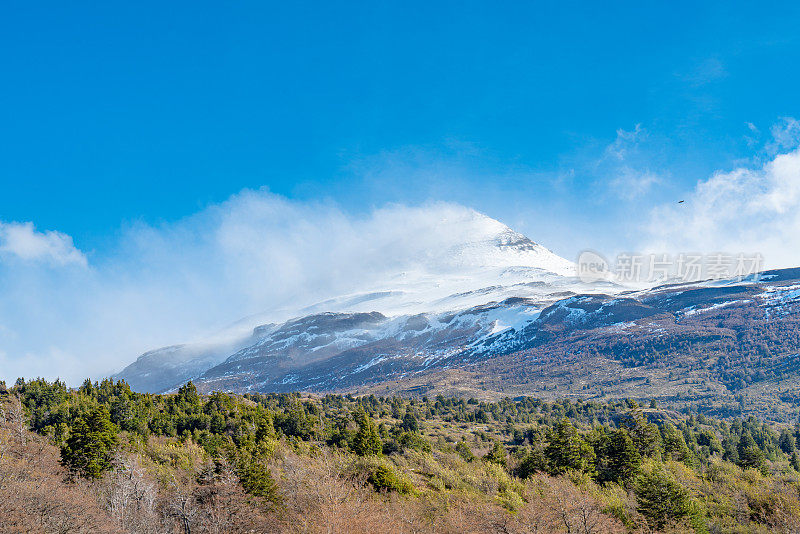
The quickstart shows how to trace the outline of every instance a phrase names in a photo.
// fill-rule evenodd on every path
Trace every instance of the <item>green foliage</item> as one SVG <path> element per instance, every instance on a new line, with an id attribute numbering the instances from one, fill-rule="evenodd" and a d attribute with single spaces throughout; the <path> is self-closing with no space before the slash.
<path id="1" fill-rule="evenodd" d="M 668 422 L 663 426 L 661 430 L 664 447 L 664 452 L 665 458 L 670 458 L 677 461 L 687 461 L 690 457 L 691 453 L 686 443 L 683 433 L 672 424 Z"/>
<path id="2" fill-rule="evenodd" d="M 238 464 L 238 471 L 242 487 L 251 495 L 262 498 L 273 503 L 279 503 L 280 499 L 278 494 L 277 485 L 271 475 L 267 462 L 268 457 L 265 454 L 251 453 L 241 455 Z"/>
<path id="3" fill-rule="evenodd" d="M 307 416 L 304 406 L 299 401 L 291 401 L 286 413 L 279 413 L 275 415 L 274 422 L 275 428 L 281 431 L 284 435 L 292 437 L 297 437 L 303 440 L 309 440 L 313 431 L 312 419 Z"/>
<path id="4" fill-rule="evenodd" d="M 800 472 L 800 458 L 798 458 L 798 455 L 796 451 L 794 451 L 791 456 L 790 459 L 790 466 L 796 471 Z"/>
<path id="5" fill-rule="evenodd" d="M 398 476 L 397 472 L 390 466 L 383 462 L 375 467 L 368 477 L 368 482 L 378 491 L 394 491 L 405 494 L 413 491 L 413 487 L 410 482 Z"/>
<path id="6" fill-rule="evenodd" d="M 742 434 L 737 445 L 738 463 L 742 468 L 751 468 L 760 469 L 764 466 L 765 454 L 757 445 L 749 430 L 745 430 Z"/>
<path id="7" fill-rule="evenodd" d="M 593 449 L 579 434 L 576 428 L 566 419 L 562 419 L 549 434 L 549 442 L 544 452 L 547 460 L 548 470 L 553 475 L 563 474 L 571 470 L 586 472 L 590 471 L 595 462 L 596 456 Z"/>
<path id="8" fill-rule="evenodd" d="M 381 455 L 383 447 L 380 436 L 373 421 L 366 413 L 362 411 L 357 415 L 358 421 L 359 429 L 354 438 L 353 443 L 353 450 L 358 456 Z"/>
<path id="9" fill-rule="evenodd" d="M 76 419 L 70 429 L 70 434 L 65 444 L 61 449 L 62 462 L 70 471 L 88 479 L 99 479 L 104 472 L 111 469 L 112 454 L 118 442 L 117 429 L 110 419 L 110 415 L 105 407 L 99 407 L 94 409 L 85 416 Z"/>
<path id="10" fill-rule="evenodd" d="M 456 444 L 455 449 L 459 456 L 467 462 L 471 462 L 475 460 L 476 457 L 470 448 L 464 441 L 461 441 Z"/>
<path id="11" fill-rule="evenodd" d="M 520 478 L 524 479 L 528 478 L 537 472 L 546 471 L 547 467 L 547 461 L 541 449 L 536 448 L 525 456 L 518 467 L 517 473 Z"/>
<path id="12" fill-rule="evenodd" d="M 641 463 L 641 456 L 628 431 L 621 428 L 608 435 L 604 435 L 597 447 L 598 451 L 597 460 L 597 471 L 598 481 L 623 483 L 631 479 L 637 472 Z"/>
<path id="13" fill-rule="evenodd" d="M 623 420 L 621 426 L 627 430 L 641 457 L 653 457 L 660 448 L 661 444 L 660 442 L 661 438 L 659 429 L 656 425 L 646 422 L 641 411 L 634 405 L 632 409 Z"/>
<path id="14" fill-rule="evenodd" d="M 494 440 L 492 447 L 484 457 L 485 460 L 505 467 L 507 464 L 507 452 L 500 442 Z"/>
<path id="15" fill-rule="evenodd" d="M 690 502 L 688 492 L 660 465 L 654 464 L 643 470 L 635 480 L 634 487 L 637 503 L 637 509 L 646 519 L 650 527 L 660 530 L 669 524 L 689 515 L 690 511 Z"/>
<path id="16" fill-rule="evenodd" d="M 782 429 L 779 440 L 779 446 L 782 451 L 787 454 L 791 454 L 795 451 L 796 443 L 795 437 L 792 431 L 788 429 Z"/>
<path id="17" fill-rule="evenodd" d="M 403 415 L 402 426 L 403 430 L 410 432 L 416 432 L 420 430 L 418 419 L 410 412 L 406 412 L 404 416 Z"/>
<path id="18" fill-rule="evenodd" d="M 432 449 L 430 442 L 418 432 L 412 432 L 403 432 L 399 434 L 397 440 L 399 445 L 403 448 L 412 449 L 423 452 L 430 452 Z"/>
<path id="19" fill-rule="evenodd" d="M 541 480 L 565 480 L 604 496 L 604 509 L 636 528 L 637 507 L 653 528 L 677 521 L 701 533 L 713 516 L 729 518 L 734 497 L 703 494 L 711 484 L 724 483 L 743 490 L 743 510 L 736 517 L 751 517 L 756 524 L 769 525 L 792 492 L 777 494 L 763 488 L 781 484 L 800 484 L 797 473 L 785 469 L 787 463 L 800 472 L 796 443 L 800 428 L 777 430 L 753 418 L 722 421 L 700 415 L 642 412 L 634 401 L 547 401 L 525 398 L 488 402 L 438 396 L 434 399 L 337 396 L 312 397 L 296 394 L 201 395 L 193 384 L 187 384 L 174 395 L 136 394 L 122 381 L 85 382 L 78 390 L 69 390 L 62 382 L 19 381 L 5 395 L 19 395 L 33 429 L 52 438 L 62 449 L 63 463 L 74 473 L 94 480 L 110 468 L 118 431 L 131 446 L 146 449 L 147 460 L 172 469 L 193 469 L 214 463 L 235 471 L 242 487 L 251 497 L 267 504 L 281 501 L 271 470 L 276 466 L 275 447 L 312 458 L 323 447 L 359 465 L 353 479 L 367 480 L 375 490 L 402 493 L 415 491 L 402 472 L 414 473 L 414 480 L 423 479 L 430 491 L 470 491 L 476 487 L 493 488 L 492 501 L 515 511 L 535 496 Z M 474 462 L 473 450 L 489 447 L 486 461 Z M 564 478 L 538 477 L 522 484 L 514 475 L 527 480 L 539 471 Z M 778 475 L 760 475 L 752 469 L 744 471 L 728 462 Z M 453 456 L 454 450 L 466 463 Z"/>

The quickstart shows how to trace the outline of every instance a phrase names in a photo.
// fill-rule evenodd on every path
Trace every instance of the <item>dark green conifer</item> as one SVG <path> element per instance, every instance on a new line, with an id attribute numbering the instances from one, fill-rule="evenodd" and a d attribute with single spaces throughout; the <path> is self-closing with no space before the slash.
<path id="1" fill-rule="evenodd" d="M 382 451 L 382 443 L 376 426 L 369 416 L 362 410 L 357 416 L 359 429 L 353 441 L 353 449 L 355 453 L 361 456 L 377 455 L 381 455 Z"/>
<path id="2" fill-rule="evenodd" d="M 643 471 L 636 479 L 634 486 L 634 491 L 637 501 L 637 509 L 645 518 L 650 527 L 660 531 L 667 525 L 689 514 L 689 493 L 660 465 Z"/>
<path id="3" fill-rule="evenodd" d="M 589 472 L 595 461 L 595 453 L 592 447 L 582 439 L 577 430 L 567 419 L 562 419 L 555 428 L 549 434 L 548 444 L 544 451 L 548 462 L 548 469 L 551 474 L 562 474 L 570 470 Z"/>
<path id="4" fill-rule="evenodd" d="M 69 437 L 61 449 L 62 464 L 66 466 L 70 471 L 88 479 L 99 479 L 104 472 L 111 469 L 112 454 L 117 445 L 117 429 L 111 421 L 108 410 L 104 407 L 97 407 L 84 416 L 76 419 L 70 429 Z"/>
<path id="5" fill-rule="evenodd" d="M 744 429 L 737 446 L 738 460 L 738 464 L 744 468 L 752 468 L 759 469 L 764 465 L 765 457 L 764 453 L 756 444 L 749 430 Z"/>

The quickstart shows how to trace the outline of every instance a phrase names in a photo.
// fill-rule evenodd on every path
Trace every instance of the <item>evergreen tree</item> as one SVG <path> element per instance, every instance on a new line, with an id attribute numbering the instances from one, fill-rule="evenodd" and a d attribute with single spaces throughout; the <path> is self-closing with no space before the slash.
<path id="1" fill-rule="evenodd" d="M 659 428 L 655 425 L 646 421 L 640 409 L 636 406 L 634 401 L 627 401 L 634 406 L 622 422 L 622 426 L 627 429 L 631 438 L 637 449 L 642 457 L 652 457 L 660 450 L 661 444 L 661 438 Z"/>
<path id="2" fill-rule="evenodd" d="M 359 429 L 354 438 L 353 443 L 353 449 L 355 453 L 361 456 L 376 455 L 381 455 L 382 451 L 382 443 L 376 426 L 369 416 L 362 410 L 357 417 L 359 426 Z"/>
<path id="3" fill-rule="evenodd" d="M 778 443 L 780 448 L 783 452 L 787 454 L 791 454 L 794 452 L 796 444 L 794 436 L 792 432 L 788 429 L 782 429 Z"/>
<path id="4" fill-rule="evenodd" d="M 765 459 L 765 454 L 756 444 L 749 430 L 744 429 L 737 446 L 738 460 L 738 464 L 744 468 L 754 468 L 759 469 L 763 466 Z"/>
<path id="5" fill-rule="evenodd" d="M 536 447 L 527 455 L 523 459 L 518 468 L 518 477 L 525 479 L 537 472 L 545 471 L 547 467 L 547 461 L 541 448 Z"/>
<path id="6" fill-rule="evenodd" d="M 176 399 L 182 407 L 190 409 L 199 407 L 200 403 L 200 398 L 195 385 L 190 381 L 178 389 Z"/>
<path id="7" fill-rule="evenodd" d="M 637 477 L 634 486 L 634 491 L 637 501 L 637 509 L 645 518 L 652 529 L 661 530 L 668 524 L 689 514 L 689 499 L 688 492 L 660 465 L 645 470 Z"/>
<path id="8" fill-rule="evenodd" d="M 735 436 L 729 434 L 725 436 L 722 443 L 723 451 L 723 459 L 734 463 L 738 463 L 738 458 L 737 445 L 738 441 Z"/>
<path id="9" fill-rule="evenodd" d="M 580 437 L 576 429 L 567 419 L 562 419 L 557 426 L 549 435 L 549 442 L 545 450 L 545 455 L 548 462 L 548 469 L 551 474 L 562 474 L 570 470 L 589 472 L 595 461 L 595 453 L 592 447 Z"/>
<path id="10" fill-rule="evenodd" d="M 628 432 L 621 428 L 601 440 L 597 462 L 598 482 L 623 482 L 632 478 L 638 470 L 641 463 L 641 456 Z"/>
<path id="11" fill-rule="evenodd" d="M 410 412 L 406 412 L 403 418 L 401 427 L 406 431 L 414 432 L 419 431 L 419 423 L 416 417 Z"/>
<path id="12" fill-rule="evenodd" d="M 279 502 L 279 497 L 277 485 L 271 475 L 268 465 L 268 454 L 258 450 L 253 453 L 243 453 L 240 458 L 238 464 L 238 471 L 240 480 L 243 488 L 250 494 L 254 496 L 263 498 L 275 503 Z"/>
<path id="13" fill-rule="evenodd" d="M 677 461 L 685 461 L 690 458 L 691 453 L 686 443 L 683 433 L 676 428 L 672 423 L 667 422 L 661 429 L 664 452 L 667 457 Z"/>
<path id="14" fill-rule="evenodd" d="M 79 389 L 79 392 L 87 396 L 93 396 L 94 390 L 93 383 L 92 385 L 91 379 L 86 378 Z"/>
<path id="15" fill-rule="evenodd" d="M 311 419 L 307 416 L 302 403 L 295 399 L 290 404 L 286 412 L 275 417 L 275 426 L 281 430 L 287 436 L 295 436 L 305 440 L 309 439 L 313 431 L 313 425 Z"/>
<path id="16" fill-rule="evenodd" d="M 724 452 L 724 447 L 714 432 L 708 429 L 705 429 L 696 435 L 697 443 L 702 446 L 708 447 L 708 451 L 712 454 Z"/>
<path id="17" fill-rule="evenodd" d="M 791 453 L 790 462 L 790 466 L 795 470 L 799 472 L 800 472 L 800 457 L 799 459 L 796 451 L 795 451 Z"/>
<path id="18" fill-rule="evenodd" d="M 99 479 L 103 473 L 111 468 L 112 453 L 117 445 L 117 429 L 111 421 L 108 410 L 104 406 L 95 408 L 83 417 L 76 419 L 70 430 L 70 435 L 66 442 L 61 449 L 61 455 L 62 463 L 72 472 L 89 479 Z"/>

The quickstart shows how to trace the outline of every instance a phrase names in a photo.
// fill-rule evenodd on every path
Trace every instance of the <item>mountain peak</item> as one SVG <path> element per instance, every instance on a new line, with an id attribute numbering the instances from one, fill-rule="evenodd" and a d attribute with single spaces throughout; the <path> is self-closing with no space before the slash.
<path id="1" fill-rule="evenodd" d="M 177 351 L 162 350 L 145 357 L 121 374 L 137 383 L 152 382 L 153 375 L 188 378 L 230 356 L 230 366 L 240 366 L 254 354 L 269 355 L 282 365 L 296 356 L 307 363 L 332 353 L 381 339 L 389 343 L 410 343 L 412 338 L 436 345 L 450 335 L 457 340 L 480 331 L 493 332 L 501 326 L 529 320 L 540 309 L 567 295 L 592 290 L 576 278 L 574 264 L 497 220 L 475 211 L 456 206 L 442 206 L 437 210 L 394 217 L 391 232 L 385 226 L 365 227 L 361 242 L 366 250 L 354 249 L 346 253 L 373 267 L 371 276 L 353 279 L 345 291 L 310 305 L 295 305 L 248 317 L 229 329 L 231 339 L 222 351 L 206 342 L 191 344 Z M 421 317 L 419 333 L 404 326 L 413 317 Z M 526 303 L 521 312 L 508 303 L 520 298 Z M 474 310 L 494 310 L 498 305 L 502 310 L 494 315 Z"/>
<path id="2" fill-rule="evenodd" d="M 463 224 L 471 230 L 468 235 L 463 236 L 463 240 L 444 252 L 445 262 L 459 269 L 468 269 L 473 268 L 484 269 L 518 267 L 541 270 L 562 276 L 574 276 L 576 272 L 574 263 L 559 256 L 543 246 L 499 221 L 478 212 L 472 211 L 472 217 L 465 220 Z"/>

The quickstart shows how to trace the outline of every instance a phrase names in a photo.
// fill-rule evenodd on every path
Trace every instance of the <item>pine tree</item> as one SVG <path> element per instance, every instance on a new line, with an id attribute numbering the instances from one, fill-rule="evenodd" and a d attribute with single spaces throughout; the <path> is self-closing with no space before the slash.
<path id="1" fill-rule="evenodd" d="M 547 466 L 547 462 L 545 457 L 541 448 L 534 448 L 521 462 L 517 470 L 517 475 L 523 479 L 527 478 L 537 472 L 545 471 Z"/>
<path id="2" fill-rule="evenodd" d="M 595 461 L 595 453 L 592 447 L 580 437 L 576 429 L 567 419 L 563 419 L 549 435 L 549 443 L 545 450 L 545 455 L 548 461 L 548 467 L 551 474 L 562 474 L 570 470 L 584 471 L 589 472 Z"/>
<path id="3" fill-rule="evenodd" d="M 642 457 L 652 457 L 660 450 L 661 444 L 661 436 L 658 428 L 655 424 L 649 423 L 645 420 L 641 410 L 636 406 L 635 401 L 627 401 L 633 405 L 631 410 L 622 422 L 622 426 L 628 430 L 629 434 L 637 449 Z"/>
<path id="4" fill-rule="evenodd" d="M 683 433 L 676 428 L 673 424 L 668 422 L 662 428 L 664 451 L 667 457 L 679 461 L 685 461 L 690 458 L 691 453 L 686 443 Z"/>
<path id="5" fill-rule="evenodd" d="M 665 525 L 689 514 L 689 499 L 688 492 L 670 475 L 660 465 L 643 471 L 637 478 L 634 485 L 634 491 L 637 501 L 637 509 L 646 519 L 649 526 L 657 530 L 662 530 Z"/>
<path id="6" fill-rule="evenodd" d="M 69 468 L 71 472 L 76 473 L 87 479 L 98 479 L 108 470 L 112 467 L 111 463 L 112 455 L 118 441 L 116 426 L 111 422 L 108 410 L 104 407 L 97 407 L 84 416 L 77 419 L 70 429 L 70 435 L 61 451 L 62 464 Z"/>
<path id="7" fill-rule="evenodd" d="M 406 412 L 403 418 L 401 427 L 406 431 L 415 432 L 419 430 L 419 424 L 417 418 L 410 412 Z"/>
<path id="8" fill-rule="evenodd" d="M 738 463 L 742 468 L 754 468 L 759 469 L 763 466 L 765 459 L 764 452 L 758 448 L 749 430 L 744 430 L 737 445 Z"/>
<path id="9" fill-rule="evenodd" d="M 779 440 L 779 446 L 783 452 L 787 454 L 791 454 L 795 449 L 796 444 L 795 439 L 792 433 L 789 429 L 782 429 Z"/>
<path id="10" fill-rule="evenodd" d="M 620 428 L 606 437 L 601 441 L 597 464 L 598 480 L 602 482 L 612 481 L 617 482 L 623 482 L 632 478 L 638 470 L 641 463 L 641 456 L 628 432 Z"/>
<path id="11" fill-rule="evenodd" d="M 790 460 L 790 464 L 793 469 L 799 472 L 800 472 L 800 457 L 799 459 L 796 451 L 794 451 L 791 455 Z"/>
<path id="12" fill-rule="evenodd" d="M 263 498 L 274 503 L 278 503 L 280 499 L 277 486 L 270 473 L 267 460 L 268 454 L 258 454 L 259 450 L 254 453 L 244 453 L 239 460 L 238 471 L 242 487 L 250 494 L 254 496 Z"/>
<path id="13" fill-rule="evenodd" d="M 382 443 L 377 429 L 374 423 L 371 419 L 365 412 L 362 411 L 357 417 L 358 419 L 359 429 L 353 441 L 353 451 L 360 456 L 377 455 L 382 455 Z"/>

